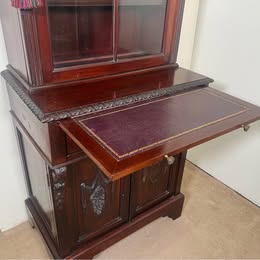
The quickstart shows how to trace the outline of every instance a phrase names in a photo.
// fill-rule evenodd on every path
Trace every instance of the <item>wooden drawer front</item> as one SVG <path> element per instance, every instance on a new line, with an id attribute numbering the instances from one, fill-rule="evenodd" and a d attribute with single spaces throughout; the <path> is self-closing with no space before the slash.
<path id="1" fill-rule="evenodd" d="M 79 162 L 73 166 L 73 169 L 75 177 L 74 185 L 75 197 L 75 203 L 77 211 L 77 222 L 78 234 L 76 235 L 77 239 L 77 243 L 85 242 L 106 232 L 120 225 L 128 219 L 129 199 L 129 185 L 130 187 L 129 177 L 120 180 L 115 182 L 109 182 L 100 169 L 89 159 L 86 159 Z"/>
<path id="2" fill-rule="evenodd" d="M 172 195 L 174 191 L 174 184 L 176 177 L 176 169 L 177 155 L 174 165 L 168 165 L 167 160 L 163 160 L 158 163 L 134 173 L 131 177 L 131 192 L 130 213 L 131 217 L 133 217 L 154 205 L 159 202 Z"/>

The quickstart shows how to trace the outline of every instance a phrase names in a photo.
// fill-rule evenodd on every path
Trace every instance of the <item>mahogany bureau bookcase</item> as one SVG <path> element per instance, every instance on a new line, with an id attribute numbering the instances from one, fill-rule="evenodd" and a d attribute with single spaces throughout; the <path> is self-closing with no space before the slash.
<path id="1" fill-rule="evenodd" d="M 209 87 L 212 79 L 178 67 L 176 61 L 184 4 L 183 0 L 41 0 L 16 1 L 0 0 L 1 20 L 7 49 L 9 64 L 1 74 L 8 89 L 12 114 L 21 154 L 28 191 L 26 206 L 31 219 L 41 234 L 53 258 L 91 258 L 103 250 L 157 218 L 166 216 L 175 219 L 181 216 L 185 196 L 180 192 L 185 161 L 186 151 L 190 148 L 241 127 L 248 131 L 248 123 L 260 119 L 260 108 Z"/>

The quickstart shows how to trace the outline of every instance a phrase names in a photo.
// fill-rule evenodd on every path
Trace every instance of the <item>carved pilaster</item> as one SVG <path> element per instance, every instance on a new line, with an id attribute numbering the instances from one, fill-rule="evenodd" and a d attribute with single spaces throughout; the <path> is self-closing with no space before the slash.
<path id="1" fill-rule="evenodd" d="M 67 168 L 65 167 L 59 167 L 61 168 L 54 169 L 52 170 L 53 188 L 53 196 L 55 205 L 58 210 L 62 210 L 64 205 L 65 191 L 66 180 L 66 176 Z"/>

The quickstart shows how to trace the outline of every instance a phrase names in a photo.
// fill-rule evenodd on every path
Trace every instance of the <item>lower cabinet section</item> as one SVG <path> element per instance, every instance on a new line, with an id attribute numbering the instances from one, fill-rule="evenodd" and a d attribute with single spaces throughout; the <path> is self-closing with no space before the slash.
<path id="1" fill-rule="evenodd" d="M 180 216 L 184 197 L 178 191 L 177 183 L 181 182 L 182 170 L 181 162 L 185 161 L 185 153 L 177 155 L 172 165 L 165 159 L 157 163 L 116 181 L 110 181 L 96 165 L 92 160 L 87 157 L 70 161 L 59 167 L 52 168 L 30 141 L 18 131 L 18 135 L 26 174 L 30 198 L 26 202 L 29 212 L 44 238 L 54 258 L 91 258 L 96 254 L 150 222 L 161 216 L 169 216 L 174 219 Z"/>
<path id="2" fill-rule="evenodd" d="M 51 170 L 54 201 L 59 241 L 60 254 L 64 256 L 83 247 L 95 242 L 110 233 L 133 221 L 137 218 L 170 198 L 174 196 L 177 178 L 178 180 L 180 159 L 186 156 L 176 155 L 172 165 L 165 159 L 158 163 L 113 182 L 109 180 L 90 158 L 86 158 L 59 169 Z M 168 215 L 174 218 L 174 208 L 172 213 L 169 209 Z"/>

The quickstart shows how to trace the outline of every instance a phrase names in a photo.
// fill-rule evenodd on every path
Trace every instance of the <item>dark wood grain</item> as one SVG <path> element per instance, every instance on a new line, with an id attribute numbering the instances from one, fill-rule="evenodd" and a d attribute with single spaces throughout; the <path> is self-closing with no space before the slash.
<path id="1" fill-rule="evenodd" d="M 136 72 L 135 76 L 131 73 L 123 76 L 116 77 L 109 77 L 103 80 L 92 79 L 91 81 L 74 84 L 69 83 L 62 87 L 54 86 L 28 93 L 21 83 L 9 71 L 4 71 L 2 74 L 8 85 L 7 86 L 12 88 L 19 97 L 38 119 L 43 122 L 48 122 L 63 119 L 82 114 L 87 114 L 108 109 L 112 107 L 118 107 L 148 100 L 184 91 L 206 86 L 214 80 L 205 76 L 180 68 L 175 71 L 170 68 L 165 68 L 161 70 L 150 72 Z"/>
<path id="2" fill-rule="evenodd" d="M 183 152 L 178 157 L 175 165 L 177 173 L 175 174 L 175 178 L 173 182 L 170 182 L 173 184 L 174 188 L 173 187 L 174 193 L 174 195 L 178 195 L 181 191 L 182 178 L 183 178 L 185 164 L 187 152 L 187 150 Z"/>
<path id="3" fill-rule="evenodd" d="M 178 46 L 174 46 L 173 43 L 177 44 L 178 42 L 178 38 L 180 37 L 179 32 L 180 34 L 180 29 L 177 25 L 180 19 L 181 20 L 182 19 L 183 11 L 182 5 L 183 5 L 185 1 L 172 0 L 167 2 L 167 6 L 166 19 L 164 36 L 163 47 L 163 51 L 165 55 L 165 59 L 169 62 L 170 62 L 171 55 L 173 51 Z M 172 60 L 173 63 L 176 63 L 176 60 Z M 168 36 L 171 35 L 171 37 Z"/>
<path id="4" fill-rule="evenodd" d="M 25 56 L 28 69 L 28 76 L 29 82 L 31 86 L 38 86 L 43 84 L 43 77 L 41 59 L 38 41 L 38 36 L 36 19 L 31 10 L 29 10 L 21 12 L 21 19 L 22 27 L 25 28 L 23 36 L 24 40 L 24 43 L 26 47 L 25 52 Z M 28 89 L 30 90 L 30 86 Z"/>
<path id="5" fill-rule="evenodd" d="M 177 60 L 179 46 L 180 38 L 181 31 L 183 18 L 183 14 L 185 6 L 185 0 L 178 3 L 178 8 L 176 21 L 175 26 L 175 34 L 174 38 L 173 49 L 171 55 L 171 62 L 175 63 Z"/>

